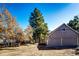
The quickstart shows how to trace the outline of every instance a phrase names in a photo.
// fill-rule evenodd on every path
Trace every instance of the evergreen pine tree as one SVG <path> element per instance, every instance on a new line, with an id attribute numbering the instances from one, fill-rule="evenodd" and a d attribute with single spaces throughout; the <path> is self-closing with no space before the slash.
<path id="1" fill-rule="evenodd" d="M 37 43 L 42 44 L 46 42 L 46 39 L 48 31 L 47 23 L 44 22 L 44 19 L 42 15 L 38 9 L 36 7 L 33 12 L 31 14 L 29 21 L 30 25 L 33 29 L 33 40 L 34 38 L 35 42 L 39 42 Z"/>

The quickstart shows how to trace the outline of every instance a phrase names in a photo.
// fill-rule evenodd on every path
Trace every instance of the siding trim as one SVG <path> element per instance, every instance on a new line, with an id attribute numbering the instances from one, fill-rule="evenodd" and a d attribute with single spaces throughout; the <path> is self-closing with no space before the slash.
<path id="1" fill-rule="evenodd" d="M 61 41 L 63 40 L 62 35 L 62 31 L 61 33 L 61 40 L 60 38 L 61 42 L 61 47 L 62 45 L 63 42 Z"/>

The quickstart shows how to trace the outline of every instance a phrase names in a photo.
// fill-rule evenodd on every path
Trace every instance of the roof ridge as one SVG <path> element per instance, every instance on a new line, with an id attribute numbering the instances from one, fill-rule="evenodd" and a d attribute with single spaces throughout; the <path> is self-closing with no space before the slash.
<path id="1" fill-rule="evenodd" d="M 66 24 L 64 23 L 58 27 L 49 33 L 49 36 L 59 28 L 63 25 L 67 26 L 67 27 L 76 33 L 79 34 L 79 32 L 75 30 Z"/>
<path id="2" fill-rule="evenodd" d="M 79 34 L 79 32 L 76 30 L 75 30 L 69 26 L 70 25 L 64 24 L 73 31 Z"/>

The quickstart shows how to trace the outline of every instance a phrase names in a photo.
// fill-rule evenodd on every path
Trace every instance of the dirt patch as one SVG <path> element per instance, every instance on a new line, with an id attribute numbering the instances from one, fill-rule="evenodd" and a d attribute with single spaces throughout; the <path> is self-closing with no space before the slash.
<path id="1" fill-rule="evenodd" d="M 75 50 L 73 49 L 63 49 L 55 50 L 57 49 L 45 50 L 40 50 L 37 48 L 37 44 L 29 44 L 26 46 L 14 47 L 10 47 L 3 49 L 0 50 L 0 55 L 3 56 L 75 56 Z"/>

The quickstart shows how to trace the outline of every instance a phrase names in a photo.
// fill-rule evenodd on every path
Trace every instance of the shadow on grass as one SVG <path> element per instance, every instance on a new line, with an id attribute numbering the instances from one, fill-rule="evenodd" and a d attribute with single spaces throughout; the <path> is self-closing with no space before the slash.
<path id="1" fill-rule="evenodd" d="M 68 49 L 74 49 L 78 46 L 68 46 L 56 47 L 48 47 L 45 45 L 37 45 L 37 48 L 40 50 L 57 50 Z"/>

